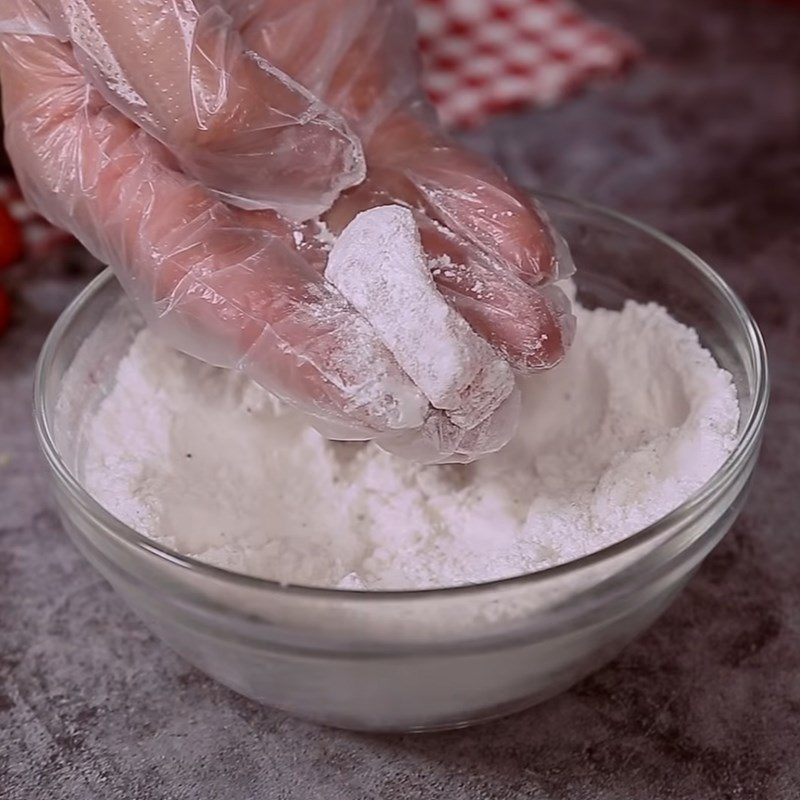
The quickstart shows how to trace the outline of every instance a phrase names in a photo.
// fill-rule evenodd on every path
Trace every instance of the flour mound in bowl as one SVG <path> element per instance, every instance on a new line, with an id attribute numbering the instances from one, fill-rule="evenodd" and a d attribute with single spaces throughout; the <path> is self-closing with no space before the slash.
<path id="1" fill-rule="evenodd" d="M 395 457 L 368 443 L 338 443 L 325 440 L 298 415 L 237 373 L 212 368 L 168 348 L 147 331 L 140 332 L 119 367 L 113 387 L 90 422 L 80 475 L 88 491 L 114 515 L 141 533 L 181 553 L 232 570 L 288 583 L 357 589 L 408 589 L 452 586 L 509 577 L 567 562 L 624 539 L 677 507 L 712 476 L 735 446 L 739 408 L 732 379 L 700 344 L 696 332 L 676 321 L 662 307 L 628 302 L 621 311 L 575 309 L 578 321 L 576 341 L 561 366 L 522 381 L 522 421 L 516 438 L 500 452 L 469 465 L 422 466 Z"/>

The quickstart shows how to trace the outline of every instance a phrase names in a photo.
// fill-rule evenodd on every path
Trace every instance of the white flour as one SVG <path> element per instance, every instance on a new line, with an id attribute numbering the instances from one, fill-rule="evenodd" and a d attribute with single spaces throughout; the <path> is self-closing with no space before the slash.
<path id="1" fill-rule="evenodd" d="M 287 582 L 368 589 L 445 586 L 510 576 L 571 560 L 622 539 L 676 507 L 712 475 L 735 445 L 739 409 L 732 380 L 699 345 L 695 332 L 674 321 L 661 307 L 629 303 L 622 312 L 577 310 L 578 333 L 571 353 L 558 368 L 524 381 L 522 424 L 517 438 L 501 452 L 469 466 L 422 467 L 396 458 L 369 444 L 330 444 L 238 374 L 208 367 L 164 347 L 149 332 L 142 332 L 119 367 L 116 384 L 91 422 L 82 473 L 87 488 L 110 511 L 136 529 L 181 552 L 230 569 Z"/>

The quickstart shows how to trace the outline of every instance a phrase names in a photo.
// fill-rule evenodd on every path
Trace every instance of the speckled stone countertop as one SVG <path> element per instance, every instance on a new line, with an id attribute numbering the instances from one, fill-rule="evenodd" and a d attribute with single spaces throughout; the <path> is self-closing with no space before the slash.
<path id="1" fill-rule="evenodd" d="M 800 281 L 800 7 L 763 0 L 586 0 L 583 5 L 639 36 L 650 57 L 626 82 L 598 87 L 558 109 L 502 119 L 470 138 L 521 180 L 623 209 L 667 231 L 711 261 L 747 301 L 765 332 L 771 357 L 773 397 L 763 454 L 748 504 L 735 527 L 661 621 L 610 665 L 566 694 L 534 709 L 476 730 L 427 736 L 376 737 L 324 730 L 255 705 L 206 679 L 152 638 L 69 544 L 51 508 L 29 418 L 33 364 L 47 330 L 87 276 L 42 269 L 27 275 L 19 323 L 0 340 L 0 634 L 0 796 L 5 800 L 199 798 L 294 800 L 425 798 L 564 800 L 800 798 Z"/>

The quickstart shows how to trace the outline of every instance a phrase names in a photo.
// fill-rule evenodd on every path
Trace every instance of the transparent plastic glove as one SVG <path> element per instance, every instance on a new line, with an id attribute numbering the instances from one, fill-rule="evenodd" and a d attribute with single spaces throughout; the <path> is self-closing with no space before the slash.
<path id="1" fill-rule="evenodd" d="M 158 73 L 141 56 L 169 50 L 169 36 L 143 51 L 152 33 L 133 19 L 122 37 L 111 36 L 115 16 L 97 22 L 108 7 L 98 0 L 82 0 L 78 6 L 47 2 L 50 20 L 29 0 L 7 0 L 0 12 L 0 77 L 3 83 L 8 148 L 27 197 L 52 221 L 72 231 L 100 258 L 110 264 L 149 322 L 174 346 L 214 364 L 240 368 L 282 398 L 312 415 L 319 428 L 340 438 L 375 438 L 384 446 L 421 459 L 466 461 L 502 446 L 512 434 L 516 418 L 514 397 L 474 431 L 457 431 L 430 408 L 362 318 L 321 277 L 327 255 L 313 237 L 314 224 L 299 225 L 268 211 L 244 211 L 221 202 L 219 194 L 236 195 L 240 205 L 269 205 L 263 197 L 288 174 L 284 164 L 238 144 L 259 142 L 258 136 L 240 138 L 240 131 L 258 132 L 259 110 L 208 94 L 208 54 L 254 52 L 242 58 L 315 105 L 332 130 L 358 134 L 365 148 L 370 178 L 335 202 L 325 219 L 333 230 L 341 229 L 358 211 L 376 204 L 401 201 L 414 209 L 429 253 L 449 255 L 454 267 L 436 272 L 438 287 L 471 324 L 521 371 L 546 368 L 560 360 L 571 336 L 572 318 L 560 292 L 544 285 L 565 272 L 560 242 L 535 208 L 488 164 L 447 141 L 417 93 L 413 30 L 408 4 L 386 0 L 227 1 L 228 18 L 211 3 L 114 2 L 115 13 L 156 7 L 168 18 L 176 7 L 197 20 L 218 19 L 225 48 L 196 50 L 177 40 L 173 49 L 190 54 L 173 74 Z M 176 76 L 190 66 L 192 90 L 199 53 L 203 109 L 225 109 L 215 125 L 185 132 L 168 113 L 182 84 Z M 295 209 L 325 207 L 348 171 L 329 174 L 331 148 L 312 144 L 298 169 L 320 181 L 317 203 L 294 203 Z M 309 127 L 292 124 L 278 135 L 305 135 Z M 312 94 L 283 78 L 290 71 Z M 225 177 L 245 176 L 233 192 Z M 211 148 L 196 131 L 213 130 Z M 219 57 L 211 64 L 244 63 Z"/>
<path id="2" fill-rule="evenodd" d="M 437 123 L 433 109 L 420 92 L 420 68 L 411 0 L 227 0 L 226 5 L 237 18 L 245 45 L 297 79 L 313 93 L 341 113 L 365 145 L 369 179 L 334 215 L 340 228 L 358 211 L 377 202 L 401 201 L 418 208 L 458 239 L 483 254 L 498 268 L 509 270 L 528 285 L 539 285 L 570 274 L 572 267 L 566 246 L 533 203 L 486 160 L 453 142 Z"/>
<path id="3" fill-rule="evenodd" d="M 56 224 L 76 232 L 89 249 L 112 266 L 150 325 L 176 347 L 215 365 L 243 369 L 255 380 L 316 419 L 345 428 L 353 438 L 371 438 L 387 431 L 419 428 L 429 410 L 426 400 L 405 376 L 366 322 L 325 282 L 309 251 L 304 259 L 294 248 L 294 226 L 273 212 L 247 212 L 222 203 L 211 191 L 179 171 L 165 148 L 113 108 L 88 85 L 69 48 L 53 36 L 0 34 L 0 60 L 7 145 L 25 195 Z M 31 30 L 40 31 L 46 26 L 32 5 L 17 4 L 18 15 L 4 29 L 29 21 Z"/>
<path id="4" fill-rule="evenodd" d="M 426 250 L 433 256 L 447 255 L 454 267 L 434 273 L 439 288 L 468 321 L 522 373 L 550 368 L 560 361 L 575 332 L 568 298 L 552 283 L 575 271 L 567 247 L 540 209 L 489 162 L 452 141 L 436 122 L 434 111 L 421 94 L 414 19 L 410 0 L 279 0 L 240 2 L 228 0 L 227 6 L 236 14 L 245 44 L 291 74 L 340 113 L 361 138 L 367 155 L 368 177 L 361 185 L 345 193 L 324 219 L 337 235 L 360 211 L 378 205 L 401 203 L 415 209 Z"/>
<path id="5" fill-rule="evenodd" d="M 297 82 L 245 46 L 231 18 L 218 4 L 186 1 L 166 3 L 158 0 L 38 0 L 58 37 L 71 43 L 73 55 L 92 85 L 100 91 L 105 100 L 170 149 L 183 171 L 221 194 L 227 202 L 247 208 L 270 208 L 291 219 L 308 219 L 329 208 L 341 191 L 364 180 L 365 164 L 360 142 L 339 114 L 330 109 Z"/>

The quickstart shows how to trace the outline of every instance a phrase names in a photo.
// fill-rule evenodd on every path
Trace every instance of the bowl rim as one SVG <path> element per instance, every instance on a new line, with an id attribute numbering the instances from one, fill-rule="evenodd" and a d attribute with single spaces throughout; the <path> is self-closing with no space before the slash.
<path id="1" fill-rule="evenodd" d="M 82 507 L 107 532 L 146 555 L 215 580 L 245 588 L 323 599 L 370 601 L 409 601 L 443 596 L 452 597 L 465 594 L 480 594 L 504 587 L 541 583 L 597 565 L 651 540 L 670 528 L 678 530 L 736 475 L 759 440 L 767 410 L 769 394 L 769 374 L 766 348 L 760 329 L 747 308 L 724 279 L 702 258 L 670 236 L 643 222 L 603 205 L 537 190 L 533 199 L 558 203 L 631 227 L 674 251 L 690 263 L 732 309 L 743 327 L 749 350 L 754 356 L 754 393 L 752 405 L 731 453 L 709 480 L 673 511 L 626 538 L 580 558 L 537 571 L 479 583 L 420 589 L 369 590 L 289 584 L 225 569 L 179 553 L 138 532 L 117 518 L 90 495 L 60 455 L 46 411 L 44 388 L 61 339 L 88 301 L 115 276 L 108 266 L 76 296 L 56 320 L 44 343 L 35 368 L 34 393 L 34 425 L 39 444 L 50 467 Z"/>

